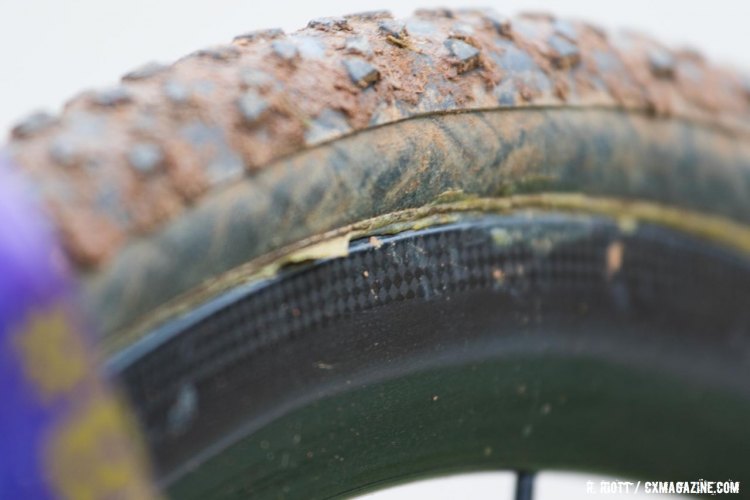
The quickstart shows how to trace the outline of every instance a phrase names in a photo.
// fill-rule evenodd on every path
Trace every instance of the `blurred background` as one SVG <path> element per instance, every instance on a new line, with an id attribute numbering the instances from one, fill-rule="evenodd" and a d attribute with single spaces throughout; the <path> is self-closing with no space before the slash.
<path id="1" fill-rule="evenodd" d="M 505 14 L 527 11 L 550 11 L 560 16 L 585 19 L 609 29 L 625 27 L 653 35 L 669 45 L 696 48 L 713 60 L 746 69 L 750 68 L 747 27 L 750 16 L 750 2 L 726 0 L 722 1 L 632 0 L 627 1 L 567 0 L 557 2 L 538 0 L 512 0 L 453 3 L 424 0 L 350 0 L 346 2 L 327 0 L 310 1 L 190 0 L 1 0 L 0 5 L 0 59 L 2 63 L 2 91 L 0 95 L 0 128 L 7 131 L 14 122 L 35 109 L 56 111 L 68 98 L 85 89 L 112 85 L 126 71 L 148 61 L 170 62 L 196 49 L 231 40 L 234 35 L 256 29 L 278 27 L 291 31 L 303 26 L 312 18 L 371 10 L 388 9 L 398 16 L 405 16 L 418 7 L 457 6 L 487 6 Z M 367 496 L 370 500 L 427 499 L 511 499 L 514 477 L 509 473 L 483 473 L 422 482 Z M 595 476 L 545 473 L 537 483 L 537 500 L 595 498 L 605 497 L 586 494 L 586 481 L 601 479 Z M 624 495 L 628 498 L 646 498 L 646 495 Z"/>

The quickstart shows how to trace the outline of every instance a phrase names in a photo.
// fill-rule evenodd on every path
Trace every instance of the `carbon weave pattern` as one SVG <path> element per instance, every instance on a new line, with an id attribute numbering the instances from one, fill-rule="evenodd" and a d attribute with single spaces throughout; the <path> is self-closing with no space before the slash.
<path id="1" fill-rule="evenodd" d="M 500 301 L 515 302 L 518 317 L 542 311 L 542 300 L 573 309 L 604 301 L 621 315 L 632 315 L 658 301 L 660 309 L 682 312 L 702 294 L 701 283 L 721 283 L 726 286 L 700 299 L 700 305 L 691 307 L 690 315 L 709 317 L 716 307 L 733 303 L 740 297 L 750 295 L 744 274 L 731 271 L 740 261 L 728 255 L 730 267 L 712 265 L 711 250 L 647 225 L 625 235 L 615 224 L 601 220 L 558 216 L 535 217 L 533 225 L 523 216 L 510 217 L 493 217 L 389 237 L 352 242 L 349 257 L 302 265 L 289 270 L 216 313 L 194 323 L 171 340 L 125 369 L 120 376 L 146 425 L 152 443 L 157 443 L 171 434 L 169 416 L 185 387 L 195 387 L 200 381 L 230 373 L 239 366 L 251 371 L 267 348 L 334 324 L 343 319 L 399 301 L 445 301 L 473 290 L 492 290 Z"/>

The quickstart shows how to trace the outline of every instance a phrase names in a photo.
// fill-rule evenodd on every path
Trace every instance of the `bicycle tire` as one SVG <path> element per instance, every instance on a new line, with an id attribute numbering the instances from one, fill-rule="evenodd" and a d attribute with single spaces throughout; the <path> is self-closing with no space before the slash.
<path id="1" fill-rule="evenodd" d="M 192 357 L 186 340 L 201 321 L 214 321 L 246 296 L 256 297 L 258 284 L 293 283 L 294 271 L 358 259 L 355 249 L 373 235 L 370 251 L 394 250 L 401 240 L 382 237 L 393 232 L 408 238 L 429 238 L 431 227 L 450 241 L 450 231 L 476 231 L 485 246 L 499 243 L 491 238 L 518 223 L 514 251 L 533 249 L 537 231 L 564 231 L 539 258 L 544 262 L 560 249 L 587 256 L 580 266 L 595 267 L 611 301 L 596 314 L 616 314 L 622 280 L 642 285 L 639 267 L 610 269 L 622 243 L 650 249 L 644 260 L 667 254 L 678 264 L 653 268 L 677 295 L 680 274 L 691 273 L 690 290 L 714 289 L 730 276 L 744 276 L 749 245 L 750 85 L 739 73 L 715 66 L 693 51 L 673 51 L 639 34 L 609 34 L 591 25 L 535 14 L 509 19 L 488 11 L 440 9 L 399 21 L 382 12 L 315 20 L 294 35 L 271 30 L 240 35 L 229 45 L 199 51 L 168 67 L 151 64 L 127 74 L 118 88 L 84 94 L 69 103 L 60 117 L 36 115 L 15 127 L 9 149 L 15 161 L 35 181 L 84 284 L 85 303 L 100 326 L 110 368 L 123 380 L 150 437 L 159 435 L 171 443 L 152 441 L 160 478 L 181 495 L 278 495 L 284 473 L 258 465 L 270 451 L 259 436 L 295 413 L 282 417 L 277 401 L 252 415 L 270 427 L 248 429 L 231 417 L 216 432 L 169 430 L 171 409 L 196 396 L 198 382 L 155 375 L 172 353 L 186 371 L 239 369 L 219 354 L 238 346 L 223 344 L 216 357 Z M 681 395 L 669 404 L 688 405 L 691 387 L 731 412 L 725 421 L 693 404 L 695 426 L 716 417 L 735 433 L 716 442 L 733 450 L 717 462 L 717 448 L 708 441 L 699 446 L 712 459 L 699 462 L 714 473 L 728 470 L 740 478 L 744 470 L 740 450 L 749 440 L 736 421 L 747 412 L 747 387 L 735 381 L 747 371 L 740 357 L 747 333 L 741 302 L 746 296 L 742 280 L 734 279 L 737 292 L 698 307 L 699 295 L 686 295 L 680 308 L 658 295 L 630 297 L 649 306 L 628 321 L 653 321 L 655 310 L 664 310 L 662 328 L 642 326 L 667 346 L 681 343 L 670 334 L 679 329 L 693 343 L 666 360 L 668 374 L 659 375 L 658 359 L 649 356 L 650 377 L 610 365 L 576 371 L 571 352 L 561 349 L 562 363 L 543 378 L 548 382 L 565 372 L 575 373 L 565 391 L 596 373 L 622 393 L 651 381 L 650 405 L 671 393 Z M 424 473 L 481 466 L 566 466 L 560 456 L 486 460 L 483 447 L 476 459 L 442 462 L 404 454 L 396 464 L 381 460 L 347 484 L 305 480 L 283 495 L 321 498 Z M 191 468 L 198 462 L 214 473 L 221 468 L 207 450 L 227 450 L 242 427 L 263 453 L 249 461 L 267 474 L 248 484 L 196 486 Z M 303 356 L 334 347 L 342 338 L 320 333 L 327 343 L 317 348 L 297 335 L 283 335 L 253 355 L 291 350 L 308 370 L 328 372 Z M 637 475 L 650 472 L 620 460 L 608 461 L 592 448 L 578 461 L 566 455 L 569 465 L 618 469 Z M 679 433 L 669 435 L 671 467 L 648 461 L 651 470 L 665 474 L 699 471 L 675 456 Z M 323 386 L 325 380 L 269 360 L 268 379 L 288 383 L 305 374 Z M 608 356 L 621 347 L 628 365 L 638 357 L 623 332 L 608 336 Z M 662 431 L 674 416 L 666 403 L 638 418 L 659 420 Z M 377 384 L 399 384 L 385 357 Z M 338 386 L 332 394 L 363 399 L 371 382 L 362 381 L 356 396 Z M 425 353 L 402 345 L 404 367 Z M 714 275 L 691 272 L 697 261 L 719 271 Z M 442 359 L 443 377 L 434 378 L 450 388 L 449 363 Z M 438 310 L 435 303 L 418 317 L 440 331 L 428 318 Z M 330 477 L 333 457 L 313 473 Z M 706 336 L 710 321 L 722 325 L 721 335 Z M 350 366 L 349 377 L 362 372 L 365 361 L 348 351 L 362 366 Z M 413 406 L 411 388 L 395 415 Z M 611 360 L 592 347 L 593 364 Z M 388 316 L 399 322 L 410 316 L 408 308 Z M 200 401 L 216 388 L 202 381 Z M 701 349 L 714 356 L 699 370 Z M 442 415 L 455 423 L 460 406 Z M 221 420 L 228 409 L 220 406 L 211 418 Z M 590 328 L 606 319 L 593 313 Z M 571 334 L 572 344 L 592 340 Z M 159 401 L 147 416 L 148 400 Z M 615 321 L 602 328 L 619 332 Z M 375 335 L 372 324 L 360 336 Z M 527 222 L 514 219 L 529 210 Z M 523 296 L 527 306 L 539 297 Z"/>

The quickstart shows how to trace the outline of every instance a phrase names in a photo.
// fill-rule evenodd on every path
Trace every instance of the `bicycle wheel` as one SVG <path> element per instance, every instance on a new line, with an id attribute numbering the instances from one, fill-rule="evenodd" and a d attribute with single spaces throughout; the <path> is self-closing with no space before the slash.
<path id="1" fill-rule="evenodd" d="M 743 479 L 748 468 L 750 281 L 750 145 L 750 89 L 745 79 L 688 51 L 673 51 L 640 35 L 608 34 L 588 24 L 537 14 L 508 19 L 486 10 L 425 10 L 402 22 L 380 12 L 314 21 L 290 36 L 275 29 L 238 36 L 228 45 L 199 51 L 168 67 L 150 64 L 127 74 L 116 89 L 86 93 L 69 103 L 61 117 L 37 115 L 13 129 L 12 157 L 36 182 L 83 281 L 86 305 L 99 324 L 108 367 L 129 395 L 149 443 L 161 486 L 179 498 L 328 498 L 449 471 L 508 468 L 529 471 L 551 468 L 600 471 L 662 480 Z"/>

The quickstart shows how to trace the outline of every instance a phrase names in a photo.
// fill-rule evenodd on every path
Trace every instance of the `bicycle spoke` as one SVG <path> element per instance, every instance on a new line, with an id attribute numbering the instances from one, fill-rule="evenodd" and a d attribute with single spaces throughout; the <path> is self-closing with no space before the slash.
<path id="1" fill-rule="evenodd" d="M 535 477 L 535 473 L 524 471 L 518 471 L 517 474 L 515 496 L 515 500 L 532 500 L 533 496 L 533 489 Z"/>

